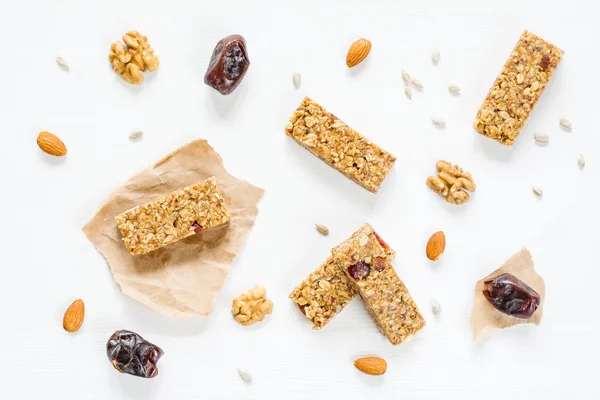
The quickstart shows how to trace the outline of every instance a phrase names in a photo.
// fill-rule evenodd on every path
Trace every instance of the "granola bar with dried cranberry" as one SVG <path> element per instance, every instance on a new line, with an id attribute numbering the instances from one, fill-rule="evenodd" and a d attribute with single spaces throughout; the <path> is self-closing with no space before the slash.
<path id="1" fill-rule="evenodd" d="M 371 192 L 376 193 L 385 178 L 395 163 L 396 157 L 371 142 L 321 106 L 306 96 L 294 113 L 285 129 L 286 134 L 291 137 L 299 144 L 347 177 Z"/>
<path id="2" fill-rule="evenodd" d="M 336 263 L 353 285 L 371 314 L 382 334 L 386 336 L 392 344 L 397 345 L 409 340 L 426 324 L 424 319 L 406 287 L 397 275 L 391 263 L 390 258 L 386 256 L 386 248 L 390 247 L 378 236 L 370 225 L 366 224 L 343 243 L 331 251 Z"/>
<path id="3" fill-rule="evenodd" d="M 118 227 L 121 232 L 125 246 L 130 253 L 136 255 L 146 254 L 207 229 L 222 225 L 230 221 L 230 215 L 226 207 L 223 195 L 218 189 L 216 179 L 212 177 L 197 184 L 189 186 L 169 194 L 159 199 L 136 207 L 124 212 L 115 218 Z"/>
<path id="4" fill-rule="evenodd" d="M 562 50 L 528 31 L 524 31 L 519 40 L 488 93 L 474 120 L 474 128 L 481 134 L 496 140 L 505 145 L 512 145 L 520 132 L 549 81 L 563 55 Z"/>
<path id="5" fill-rule="evenodd" d="M 322 328 L 329 323 L 334 316 L 340 313 L 345 306 L 357 295 L 354 285 L 350 282 L 344 273 L 337 265 L 334 261 L 333 256 L 330 256 L 319 268 L 314 271 L 299 285 L 294 290 L 290 295 L 289 298 L 296 303 L 301 312 L 313 323 L 313 329 L 317 330 Z M 395 252 L 387 246 L 386 251 L 386 255 L 390 260 L 394 258 Z"/>

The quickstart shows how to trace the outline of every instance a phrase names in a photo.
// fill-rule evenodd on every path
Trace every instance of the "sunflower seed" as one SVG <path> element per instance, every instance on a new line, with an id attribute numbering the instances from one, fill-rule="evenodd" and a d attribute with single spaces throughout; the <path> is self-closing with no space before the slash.
<path id="1" fill-rule="evenodd" d="M 144 133 L 142 132 L 144 131 L 134 131 L 136 132 L 132 132 L 129 136 L 129 139 L 132 141 L 138 141 L 142 139 Z"/>
<path id="2" fill-rule="evenodd" d="M 69 70 L 69 65 L 67 61 L 63 58 L 59 56 L 56 59 L 57 64 L 61 67 L 67 69 L 65 70 Z"/>
<path id="3" fill-rule="evenodd" d="M 408 99 L 412 99 L 412 91 L 410 87 L 411 86 L 405 86 L 404 90 L 405 94 L 408 98 Z"/>
<path id="4" fill-rule="evenodd" d="M 403 71 L 402 74 L 402 78 L 406 85 L 409 85 L 411 82 L 411 78 L 409 74 L 405 71 Z"/>
<path id="5" fill-rule="evenodd" d="M 422 83 L 417 79 L 415 78 L 411 78 L 411 83 L 416 87 L 420 89 L 423 89 L 424 87 Z"/>
<path id="6" fill-rule="evenodd" d="M 541 197 L 543 195 L 543 191 L 539 188 L 535 187 L 532 187 L 532 190 L 535 195 L 539 197 Z"/>
<path id="7" fill-rule="evenodd" d="M 329 232 L 329 229 L 325 226 L 321 224 L 317 224 L 315 225 L 318 232 L 325 236 L 327 236 Z"/>
<path id="8" fill-rule="evenodd" d="M 296 72 L 296 73 L 293 74 L 293 83 L 296 88 L 298 88 L 300 86 L 301 80 L 301 74 Z"/>
<path id="9" fill-rule="evenodd" d="M 437 316 L 438 315 L 441 313 L 441 306 L 437 301 L 433 301 L 432 304 L 432 313 Z"/>
<path id="10" fill-rule="evenodd" d="M 450 93 L 456 95 L 460 94 L 461 88 L 455 85 L 449 85 L 448 89 Z"/>
<path id="11" fill-rule="evenodd" d="M 240 376 L 245 382 L 252 383 L 252 375 L 247 371 L 240 369 L 238 369 L 238 372 Z"/>
<path id="12" fill-rule="evenodd" d="M 545 144 L 549 143 L 549 137 L 547 134 L 537 133 L 534 136 L 534 140 L 538 143 Z"/>
<path id="13" fill-rule="evenodd" d="M 437 117 L 433 117 L 432 120 L 433 124 L 438 128 L 442 129 L 445 128 L 446 123 L 445 122 L 443 119 Z"/>
<path id="14" fill-rule="evenodd" d="M 572 130 L 572 126 L 571 122 L 567 119 L 566 118 L 562 118 L 561 120 L 560 118 L 560 126 L 564 128 L 565 130 L 570 131 Z"/>
<path id="15" fill-rule="evenodd" d="M 579 155 L 578 160 L 578 164 L 580 168 L 583 168 L 585 165 L 585 160 L 583 156 L 584 155 Z"/>
<path id="16" fill-rule="evenodd" d="M 437 49 L 432 52 L 432 61 L 434 65 L 437 65 L 440 59 L 440 53 Z"/>

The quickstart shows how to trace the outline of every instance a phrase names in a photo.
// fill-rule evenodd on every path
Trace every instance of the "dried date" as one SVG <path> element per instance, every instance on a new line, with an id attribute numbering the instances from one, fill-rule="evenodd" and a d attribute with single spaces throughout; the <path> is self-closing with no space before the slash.
<path id="1" fill-rule="evenodd" d="M 482 293 L 486 298 L 498 311 L 517 318 L 530 318 L 536 311 L 540 303 L 540 297 L 538 293 L 512 274 L 506 273 L 484 282 L 485 287 Z"/>
<path id="2" fill-rule="evenodd" d="M 205 84 L 212 87 L 223 95 L 227 95 L 233 92 L 237 87 L 245 75 L 250 63 L 247 52 L 245 39 L 240 35 L 230 35 L 219 41 L 215 47 L 206 73 L 204 79 Z"/>
<path id="3" fill-rule="evenodd" d="M 158 373 L 157 363 L 164 353 L 162 349 L 155 345 L 145 340 L 137 333 L 125 330 L 118 330 L 109 339 L 107 343 L 107 355 L 114 367 L 120 372 L 142 377 L 149 378 L 155 377 Z"/>

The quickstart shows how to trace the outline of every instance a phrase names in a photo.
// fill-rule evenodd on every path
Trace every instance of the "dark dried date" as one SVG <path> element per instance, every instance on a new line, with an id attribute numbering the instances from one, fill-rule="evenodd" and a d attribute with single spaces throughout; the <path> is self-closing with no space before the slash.
<path id="1" fill-rule="evenodd" d="M 498 311 L 517 318 L 530 318 L 536 311 L 540 303 L 540 297 L 538 293 L 512 274 L 506 273 L 484 282 L 485 288 L 482 293 L 486 298 Z"/>
<path id="2" fill-rule="evenodd" d="M 125 330 L 118 330 L 109 339 L 107 343 L 107 354 L 113 365 L 119 372 L 125 373 L 141 377 L 150 378 L 155 377 L 158 373 L 157 363 L 164 353 L 162 349 L 155 345 L 145 340 L 137 333 Z"/>
<path id="3" fill-rule="evenodd" d="M 233 92 L 241 82 L 250 64 L 247 52 L 245 39 L 240 35 L 230 35 L 219 41 L 215 47 L 206 73 L 203 81 L 223 95 L 227 95 Z"/>

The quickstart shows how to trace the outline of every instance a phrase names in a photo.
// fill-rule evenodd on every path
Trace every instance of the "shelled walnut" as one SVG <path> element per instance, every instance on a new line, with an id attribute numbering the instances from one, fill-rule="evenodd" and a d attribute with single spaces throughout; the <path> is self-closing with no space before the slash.
<path id="1" fill-rule="evenodd" d="M 131 84 L 141 84 L 144 80 L 143 72 L 148 71 L 153 72 L 157 70 L 159 66 L 159 60 L 150 46 L 147 37 L 142 35 L 136 31 L 128 31 L 122 38 L 125 46 L 120 42 L 116 41 L 111 46 L 109 58 L 115 72 L 123 77 L 124 80 Z"/>
<path id="2" fill-rule="evenodd" d="M 471 198 L 466 191 L 475 192 L 476 186 L 470 173 L 464 171 L 457 165 L 451 165 L 448 161 L 441 160 L 436 163 L 438 177 L 428 176 L 426 183 L 432 190 L 441 196 L 445 197 L 447 202 L 458 205 L 465 203 Z"/>
<path id="3" fill-rule="evenodd" d="M 273 302 L 265 298 L 267 289 L 259 285 L 257 285 L 234 299 L 232 306 L 232 313 L 236 320 L 243 325 L 246 326 L 262 321 L 266 316 L 272 312 L 273 306 Z"/>

